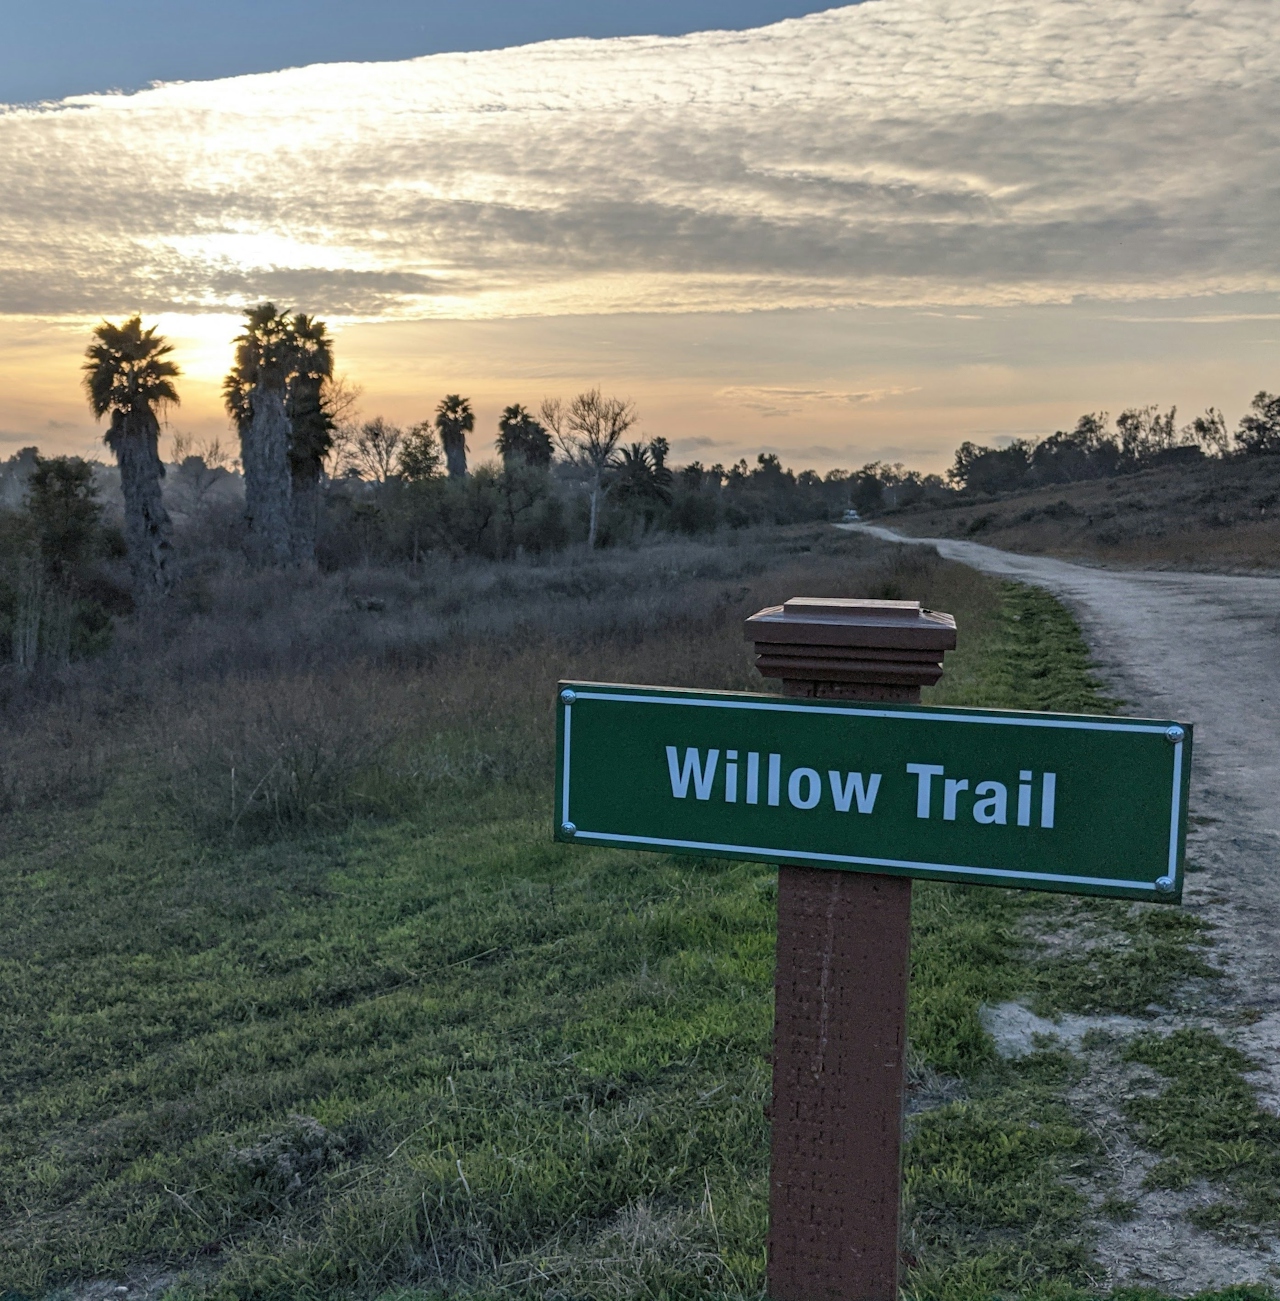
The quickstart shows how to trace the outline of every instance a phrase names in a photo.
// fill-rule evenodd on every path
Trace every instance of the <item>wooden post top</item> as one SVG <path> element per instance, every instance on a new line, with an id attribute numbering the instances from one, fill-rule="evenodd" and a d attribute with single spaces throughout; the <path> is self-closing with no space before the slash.
<path id="1" fill-rule="evenodd" d="M 832 598 L 793 597 L 782 605 L 763 609 L 746 620 L 745 635 L 756 646 L 756 668 L 766 677 L 782 679 L 784 693 L 792 696 L 913 702 L 919 700 L 920 689 L 941 679 L 943 654 L 957 646 L 956 622 L 951 615 L 921 608 L 919 602 Z"/>

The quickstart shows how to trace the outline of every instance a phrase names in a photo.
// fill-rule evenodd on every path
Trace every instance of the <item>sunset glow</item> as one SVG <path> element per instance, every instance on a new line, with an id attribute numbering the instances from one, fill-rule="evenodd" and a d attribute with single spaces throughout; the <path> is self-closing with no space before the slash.
<path id="1" fill-rule="evenodd" d="M 825 465 L 892 455 L 933 469 L 961 437 L 1047 432 L 1085 409 L 1152 402 L 1237 409 L 1276 376 L 1280 258 L 1274 227 L 1280 166 L 1274 132 L 1280 64 L 1266 0 L 977 6 L 943 0 L 875 0 L 745 33 L 559 42 L 481 54 L 440 55 L 393 64 L 334 64 L 0 112 L 0 373 L 6 384 L 0 439 L 82 451 L 95 437 L 76 386 L 76 361 L 94 321 L 142 309 L 174 341 L 184 374 L 181 423 L 226 432 L 216 393 L 242 306 L 265 298 L 325 316 L 338 337 L 339 366 L 364 387 L 363 409 L 408 418 L 451 390 L 471 393 L 487 429 L 498 406 L 599 382 L 631 394 L 653 432 L 730 457 L 769 447 Z"/>

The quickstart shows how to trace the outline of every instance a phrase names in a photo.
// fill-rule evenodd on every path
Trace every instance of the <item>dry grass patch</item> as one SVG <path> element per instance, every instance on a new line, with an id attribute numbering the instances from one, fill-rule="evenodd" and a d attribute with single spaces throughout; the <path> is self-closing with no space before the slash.
<path id="1" fill-rule="evenodd" d="M 1056 485 L 987 500 L 961 499 L 942 508 L 915 507 L 885 514 L 883 522 L 913 535 L 960 537 L 1013 551 L 1087 558 L 1105 563 L 1196 570 L 1250 570 L 1280 568 L 1280 457 L 1255 457 L 1160 468 L 1108 479 Z"/>

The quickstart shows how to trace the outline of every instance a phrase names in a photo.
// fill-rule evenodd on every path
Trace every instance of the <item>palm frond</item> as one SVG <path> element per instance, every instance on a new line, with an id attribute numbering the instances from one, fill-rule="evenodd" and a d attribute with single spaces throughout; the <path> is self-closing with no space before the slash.
<path id="1" fill-rule="evenodd" d="M 230 415 L 242 427 L 247 418 L 250 393 L 259 385 L 281 392 L 285 390 L 294 359 L 293 323 L 286 312 L 278 309 L 272 302 L 265 302 L 245 311 L 245 329 L 235 340 L 235 362 L 223 385 L 224 402 Z"/>
<path id="2" fill-rule="evenodd" d="M 168 358 L 174 348 L 157 332 L 157 327 L 144 328 L 139 314 L 119 325 L 105 321 L 93 331 L 95 341 L 88 346 L 84 366 L 84 382 L 92 410 L 99 419 L 108 412 L 134 413 L 144 408 L 151 413 L 167 404 L 177 404 L 180 400 L 173 380 L 181 374 L 179 367 Z"/>
<path id="3" fill-rule="evenodd" d="M 456 447 L 465 447 L 465 435 L 474 429 L 475 418 L 469 400 L 456 393 L 445 397 L 439 404 L 436 413 L 435 424 L 445 448 Z"/>
<path id="4" fill-rule="evenodd" d="M 333 353 L 332 340 L 328 334 L 326 323 L 306 314 L 299 313 L 294 316 L 290 325 L 290 332 L 293 350 L 292 371 L 299 376 L 317 383 L 331 378 L 333 371 Z"/>

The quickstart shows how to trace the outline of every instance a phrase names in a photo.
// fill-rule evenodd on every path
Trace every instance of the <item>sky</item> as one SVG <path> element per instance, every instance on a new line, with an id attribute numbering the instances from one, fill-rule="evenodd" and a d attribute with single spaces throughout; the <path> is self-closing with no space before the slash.
<path id="1" fill-rule="evenodd" d="M 326 62 L 394 60 L 442 52 L 490 50 L 561 38 L 683 34 L 719 28 L 745 29 L 825 9 L 829 4 L 789 0 L 570 0 L 264 0 L 220 0 L 217 5 L 169 0 L 133 0 L 122 23 L 120 7 L 103 0 L 44 0 L 40 5 L 17 1 L 5 6 L 5 40 L 0 46 L 0 101 L 13 102 L 52 100 L 85 92 L 141 89 L 156 81 L 205 80 Z"/>
<path id="2" fill-rule="evenodd" d="M 362 388 L 361 413 L 420 421 L 446 392 L 465 392 L 477 406 L 476 454 L 485 456 L 500 407 L 600 386 L 636 400 L 643 434 L 667 436 L 679 458 L 726 461 L 767 451 L 821 469 L 881 459 L 941 470 L 959 441 L 1046 435 L 1086 411 L 1175 402 L 1186 420 L 1213 403 L 1234 423 L 1256 390 L 1280 388 L 1280 48 L 1272 38 L 1273 0 L 877 0 L 825 11 L 766 3 L 651 5 L 478 3 L 467 8 L 384 4 L 363 24 L 354 5 L 307 6 L 335 21 L 322 40 L 290 38 L 291 3 L 272 6 L 249 54 L 197 24 L 141 52 L 100 26 L 105 5 L 61 5 L 89 16 L 58 44 L 55 3 L 0 58 L 0 99 L 66 98 L 0 110 L 0 456 L 25 444 L 85 454 L 101 442 L 78 387 L 77 365 L 93 323 L 140 310 L 175 342 L 184 375 L 170 430 L 230 439 L 217 396 L 242 308 L 263 298 L 324 316 L 336 334 L 339 368 Z M 731 14 L 767 26 L 692 33 Z M 97 92 L 190 76 L 130 93 Z"/>

